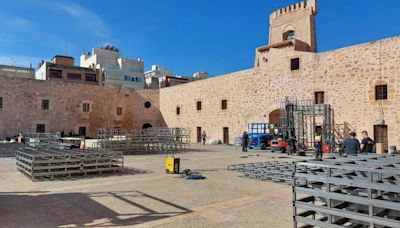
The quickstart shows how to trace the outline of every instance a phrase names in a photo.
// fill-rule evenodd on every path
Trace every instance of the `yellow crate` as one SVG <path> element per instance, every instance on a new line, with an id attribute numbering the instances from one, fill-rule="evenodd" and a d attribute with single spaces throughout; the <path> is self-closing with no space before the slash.
<path id="1" fill-rule="evenodd" d="M 166 156 L 165 169 L 166 173 L 180 174 L 179 173 L 180 159 L 172 156 L 168 156 L 167 158 Z"/>

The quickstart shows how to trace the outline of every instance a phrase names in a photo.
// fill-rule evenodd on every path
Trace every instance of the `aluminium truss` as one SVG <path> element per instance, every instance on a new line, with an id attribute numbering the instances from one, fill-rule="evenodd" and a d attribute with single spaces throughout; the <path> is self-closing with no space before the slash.
<path id="1" fill-rule="evenodd" d="M 113 150 L 122 151 L 126 154 L 143 154 L 180 152 L 190 150 L 190 130 L 185 128 L 149 128 L 147 129 L 99 129 L 98 136 L 99 141 L 97 145 L 101 148 L 105 148 Z"/>
<path id="2" fill-rule="evenodd" d="M 59 148 L 61 144 L 61 133 L 25 133 L 24 136 L 25 140 L 25 144 L 30 147 L 41 148 Z"/>
<path id="3" fill-rule="evenodd" d="M 359 156 L 343 158 L 339 157 L 332 158 L 321 161 L 311 161 L 294 163 L 293 170 L 293 197 L 294 227 L 324 227 L 328 228 L 351 227 L 373 227 L 377 228 L 390 227 L 400 227 L 400 156 L 359 155 Z"/>
<path id="4" fill-rule="evenodd" d="M 313 148 L 313 143 L 317 125 L 321 127 L 321 134 L 322 142 L 329 145 L 330 152 L 333 152 L 335 139 L 334 136 L 334 115 L 333 108 L 328 104 L 316 104 L 311 100 L 289 100 L 287 97 L 284 102 L 281 103 L 281 117 L 280 126 L 285 134 L 286 137 L 296 136 L 299 143 L 301 143 L 309 148 Z"/>

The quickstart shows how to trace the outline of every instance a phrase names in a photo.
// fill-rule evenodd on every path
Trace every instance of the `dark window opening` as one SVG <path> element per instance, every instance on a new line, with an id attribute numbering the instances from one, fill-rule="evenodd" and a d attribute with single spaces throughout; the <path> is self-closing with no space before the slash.
<path id="1" fill-rule="evenodd" d="M 145 123 L 142 127 L 142 129 L 145 129 L 152 128 L 152 125 L 148 123 Z"/>
<path id="2" fill-rule="evenodd" d="M 300 62 L 299 58 L 294 58 L 292 59 L 291 60 L 291 70 L 298 70 L 300 67 Z"/>
<path id="3" fill-rule="evenodd" d="M 81 74 L 75 73 L 67 73 L 67 79 L 70 80 L 81 80 Z"/>
<path id="4" fill-rule="evenodd" d="M 49 110 L 49 100 L 42 100 L 41 105 L 42 110 Z"/>
<path id="5" fill-rule="evenodd" d="M 222 100 L 221 107 L 222 105 L 221 109 L 222 107 L 222 110 L 226 110 L 227 108 L 227 100 Z"/>
<path id="6" fill-rule="evenodd" d="M 144 103 L 144 107 L 146 108 L 150 108 L 151 107 L 151 103 L 147 101 L 147 102 Z"/>
<path id="7" fill-rule="evenodd" d="M 49 77 L 52 78 L 62 78 L 62 71 L 60 70 L 49 70 Z"/>
<path id="8" fill-rule="evenodd" d="M 117 115 L 122 115 L 123 113 L 122 107 L 117 107 L 117 111 L 116 109 Z"/>
<path id="9" fill-rule="evenodd" d="M 45 133 L 45 125 L 43 124 L 37 124 L 36 131 L 38 133 Z"/>
<path id="10" fill-rule="evenodd" d="M 315 92 L 315 104 L 324 104 L 324 92 Z"/>
<path id="11" fill-rule="evenodd" d="M 3 108 L 3 97 L 0 97 L 0 109 Z"/>
<path id="12" fill-rule="evenodd" d="M 82 105 L 83 109 L 83 112 L 89 112 L 90 110 L 90 104 L 88 103 L 83 103 L 83 107 Z"/>
<path id="13" fill-rule="evenodd" d="M 290 40 L 294 40 L 295 38 L 295 31 L 291 30 L 288 31 L 283 34 L 283 41 Z"/>
<path id="14" fill-rule="evenodd" d="M 86 127 L 79 127 L 79 136 L 84 136 L 85 138 L 86 134 Z"/>
<path id="15" fill-rule="evenodd" d="M 180 107 L 177 107 L 176 110 L 176 114 L 179 115 L 180 115 Z"/>
<path id="16" fill-rule="evenodd" d="M 378 100 L 386 100 L 388 98 L 388 94 L 387 85 L 379 85 L 375 86 L 375 99 Z"/>
<path id="17" fill-rule="evenodd" d="M 386 151 L 388 148 L 388 126 L 386 125 L 374 125 L 374 137 L 375 143 L 381 143 L 385 146 L 384 147 Z"/>
<path id="18" fill-rule="evenodd" d="M 97 82 L 97 78 L 96 74 L 85 74 L 85 81 L 92 82 Z"/>
<path id="19" fill-rule="evenodd" d="M 197 110 L 201 110 L 202 108 L 202 103 L 203 102 L 199 101 L 197 103 Z"/>

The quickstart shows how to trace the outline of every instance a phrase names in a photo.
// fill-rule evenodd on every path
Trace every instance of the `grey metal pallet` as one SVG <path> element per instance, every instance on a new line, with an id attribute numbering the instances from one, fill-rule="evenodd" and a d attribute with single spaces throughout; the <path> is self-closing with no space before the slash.
<path id="1" fill-rule="evenodd" d="M 53 179 L 57 177 L 70 177 L 76 175 L 83 175 L 109 173 L 121 172 L 123 169 L 124 160 L 122 152 L 100 149 L 78 150 L 60 150 L 44 148 L 24 148 L 16 151 L 16 165 L 18 170 L 32 180 L 43 179 Z"/>
<path id="2" fill-rule="evenodd" d="M 310 161 L 296 162 L 293 167 L 293 213 L 294 227 L 378 227 L 400 227 L 400 156 L 364 155 L 352 157 L 340 157 L 328 158 L 322 161 Z"/>

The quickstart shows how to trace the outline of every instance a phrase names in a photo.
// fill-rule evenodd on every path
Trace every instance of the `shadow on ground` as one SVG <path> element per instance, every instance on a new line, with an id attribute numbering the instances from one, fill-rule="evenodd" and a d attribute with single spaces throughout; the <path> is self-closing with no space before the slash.
<path id="1" fill-rule="evenodd" d="M 3 227 L 50 227 L 63 226 L 86 227 L 100 227 L 129 226 L 193 212 L 184 207 L 151 195 L 138 191 L 119 191 L 117 192 L 74 193 L 69 193 L 49 194 L 42 192 L 16 192 L 0 193 L 0 201 L 2 206 L 0 208 L 0 219 Z"/>

